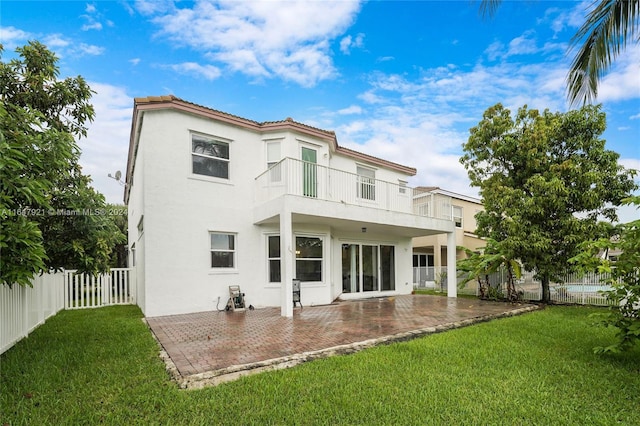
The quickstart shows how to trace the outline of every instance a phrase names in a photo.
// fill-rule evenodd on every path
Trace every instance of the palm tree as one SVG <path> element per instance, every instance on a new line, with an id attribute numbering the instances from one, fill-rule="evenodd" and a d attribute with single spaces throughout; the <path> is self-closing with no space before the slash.
<path id="1" fill-rule="evenodd" d="M 581 42 L 583 42 L 572 62 L 567 78 L 567 89 L 569 101 L 573 105 L 580 103 L 585 104 L 596 100 L 599 82 L 619 54 L 626 46 L 628 40 L 640 42 L 640 34 L 636 36 L 640 12 L 640 0 L 601 0 L 593 3 L 594 7 L 588 15 L 585 22 L 571 40 L 571 51 Z M 482 0 L 480 8 L 482 16 L 493 16 L 503 0 Z"/>

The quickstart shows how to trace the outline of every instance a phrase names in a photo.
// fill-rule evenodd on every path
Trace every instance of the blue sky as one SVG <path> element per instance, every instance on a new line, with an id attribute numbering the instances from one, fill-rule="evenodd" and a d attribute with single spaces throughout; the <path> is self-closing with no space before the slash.
<path id="1" fill-rule="evenodd" d="M 572 56 L 566 51 L 591 2 L 505 1 L 492 19 L 480 17 L 478 1 L 462 1 L 278 2 L 68 1 L 1 1 L 0 6 L 0 38 L 5 48 L 3 61 L 15 56 L 14 49 L 30 40 L 40 40 L 58 55 L 62 77 L 82 75 L 96 92 L 92 100 L 97 112 L 86 139 L 81 140 L 83 170 L 92 176 L 96 188 L 111 202 L 122 202 L 122 188 L 106 174 L 125 170 L 133 97 L 172 94 L 189 101 L 258 121 L 273 121 L 288 118 L 335 132 L 341 145 L 419 169 L 410 185 L 432 185 L 475 197 L 459 159 L 470 128 L 479 123 L 485 110 L 499 101 L 514 111 L 525 103 L 532 108 L 566 111 L 565 77 Z M 631 44 L 619 58 L 601 83 L 598 100 L 607 114 L 606 147 L 619 153 L 624 167 L 640 169 L 640 46 Z M 638 218 L 638 211 L 627 210 L 623 218 Z"/>

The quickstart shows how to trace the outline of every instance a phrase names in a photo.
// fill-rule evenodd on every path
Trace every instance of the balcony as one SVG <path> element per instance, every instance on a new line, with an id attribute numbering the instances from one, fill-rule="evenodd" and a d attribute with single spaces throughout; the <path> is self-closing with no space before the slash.
<path id="1" fill-rule="evenodd" d="M 256 178 L 256 203 L 261 204 L 286 195 L 298 196 L 312 200 L 328 201 L 352 206 L 356 206 L 446 220 L 452 220 L 450 197 L 419 190 L 402 185 L 371 178 L 291 158 L 285 158 L 271 167 Z"/>

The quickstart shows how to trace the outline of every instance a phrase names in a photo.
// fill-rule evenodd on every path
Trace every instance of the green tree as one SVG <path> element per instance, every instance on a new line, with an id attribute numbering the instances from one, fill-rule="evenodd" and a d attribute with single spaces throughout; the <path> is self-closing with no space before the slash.
<path id="1" fill-rule="evenodd" d="M 640 12 L 640 0 L 601 0 L 592 2 L 593 9 L 588 13 L 585 22 L 576 33 L 572 39 L 570 49 L 574 49 L 581 44 L 573 60 L 567 76 L 568 94 L 569 101 L 573 104 L 580 102 L 589 103 L 597 97 L 598 84 L 613 62 L 629 41 L 637 43 L 640 39 L 637 35 Z M 503 0 L 483 0 L 481 4 L 481 12 L 485 15 L 493 15 Z"/>
<path id="2" fill-rule="evenodd" d="M 82 215 L 88 210 L 97 211 L 105 207 L 104 198 L 90 187 L 90 179 L 82 175 L 78 162 L 80 154 L 76 139 L 86 135 L 87 125 L 94 118 L 94 110 L 90 102 L 92 91 L 82 77 L 58 79 L 57 57 L 39 42 L 30 42 L 17 50 L 18 57 L 8 62 L 0 62 L 0 186 L 0 281 L 4 284 L 28 285 L 34 274 L 50 268 L 77 267 L 83 271 L 94 272 L 105 270 L 108 263 L 104 261 L 118 236 L 112 232 L 118 228 L 106 225 L 95 215 Z M 59 213 L 72 210 L 81 211 L 70 220 L 68 215 Z M 0 44 L 0 57 L 4 50 Z"/>
<path id="3" fill-rule="evenodd" d="M 118 229 L 121 236 L 118 241 L 115 241 L 116 245 L 113 249 L 110 262 L 110 266 L 113 268 L 123 268 L 128 266 L 127 260 L 128 250 L 127 246 L 128 224 L 127 205 L 108 204 L 107 208 L 111 214 L 108 216 L 110 219 Z"/>
<path id="4" fill-rule="evenodd" d="M 80 167 L 77 163 L 65 179 L 58 179 L 57 184 L 49 194 L 52 213 L 37 218 L 43 234 L 45 251 L 49 260 L 45 261 L 49 268 L 77 269 L 82 272 L 96 274 L 107 270 L 114 265 L 112 259 L 119 244 L 126 243 L 126 237 L 121 231 L 114 220 L 119 211 L 106 204 L 104 197 L 90 186 L 91 179 L 81 173 Z"/>
<path id="5" fill-rule="evenodd" d="M 592 271 L 596 270 L 606 277 L 604 282 L 612 287 L 606 294 L 608 299 L 614 303 L 607 314 L 600 315 L 603 324 L 617 328 L 617 341 L 611 346 L 594 348 L 596 352 L 611 352 L 615 353 L 630 349 L 640 341 L 640 219 L 631 222 L 617 225 L 613 230 L 614 238 L 603 238 L 585 243 L 581 247 L 583 251 L 570 260 L 583 270 Z M 640 209 L 640 196 L 634 196 L 624 200 L 624 204 L 634 204 Z M 614 261 L 600 254 L 619 249 L 620 253 Z"/>
<path id="6" fill-rule="evenodd" d="M 479 236 L 490 238 L 500 243 L 500 250 L 510 259 L 518 259 L 526 270 L 535 272 L 535 277 L 542 282 L 542 302 L 550 301 L 549 283 L 551 279 L 559 280 L 568 270 L 568 260 L 577 254 L 579 243 L 601 237 L 610 237 L 609 228 L 598 220 L 600 216 L 612 221 L 618 220 L 615 207 L 637 187 L 633 180 L 636 171 L 623 169 L 618 163 L 619 154 L 605 149 L 605 141 L 599 137 L 605 129 L 605 115 L 598 106 L 587 106 L 565 113 L 538 112 L 525 106 L 512 118 L 510 111 L 498 104 L 485 111 L 482 121 L 470 130 L 470 136 L 464 147 L 464 154 L 460 160 L 467 170 L 472 185 L 480 189 L 484 210 L 476 215 Z"/>

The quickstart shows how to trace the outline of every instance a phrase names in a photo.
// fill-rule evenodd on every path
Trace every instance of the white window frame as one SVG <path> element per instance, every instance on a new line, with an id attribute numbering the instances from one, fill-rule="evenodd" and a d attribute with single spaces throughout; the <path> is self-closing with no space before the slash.
<path id="1" fill-rule="evenodd" d="M 236 233 L 216 231 L 208 231 L 209 243 L 209 248 L 211 255 L 215 252 L 220 253 L 232 253 L 232 266 L 213 266 L 213 258 L 210 254 L 209 260 L 210 264 L 210 268 L 213 270 L 231 271 L 237 269 L 237 249 L 238 239 Z M 214 248 L 212 238 L 213 235 L 229 236 L 233 237 L 233 248 Z"/>
<path id="2" fill-rule="evenodd" d="M 280 238 L 280 234 L 266 234 L 266 249 L 267 269 L 266 267 L 267 273 L 267 283 L 270 285 L 280 284 L 282 278 L 278 281 L 271 281 L 271 261 L 278 261 L 278 267 L 280 268 L 282 264 L 282 255 L 280 251 L 280 240 L 278 246 L 278 257 L 271 257 L 269 249 L 270 239 L 274 237 Z"/>
<path id="3" fill-rule="evenodd" d="M 407 193 L 407 186 L 408 182 L 403 180 L 398 180 L 399 190 L 398 192 L 403 195 L 406 195 Z"/>
<path id="4" fill-rule="evenodd" d="M 376 170 L 372 168 L 357 164 L 356 163 L 357 185 L 357 198 L 361 200 L 370 201 L 376 201 L 376 183 L 375 174 Z M 373 176 L 368 176 L 362 172 L 370 173 Z"/>
<path id="5" fill-rule="evenodd" d="M 452 220 L 454 221 L 456 228 L 463 228 L 463 207 L 454 205 L 452 205 L 452 209 L 451 212 L 452 216 Z M 458 208 L 459 210 L 459 215 L 454 214 Z M 459 217 L 459 222 L 455 219 L 458 219 Z"/>
<path id="6" fill-rule="evenodd" d="M 189 145 L 190 143 L 190 159 L 191 175 L 200 178 L 219 180 L 226 182 L 231 181 L 231 141 L 223 138 L 196 132 L 190 132 Z M 210 175 L 205 173 L 198 173 L 194 171 L 194 157 L 198 157 L 216 161 L 222 163 L 226 163 L 227 167 L 226 177 Z M 203 153 L 194 152 L 194 148 L 193 145 L 196 138 L 201 140 L 205 143 L 210 143 L 214 145 L 226 145 L 229 158 Z"/>
<path id="7" fill-rule="evenodd" d="M 274 167 L 282 160 L 282 147 L 281 140 L 280 139 L 276 140 L 272 140 L 266 141 L 265 146 L 265 154 L 267 169 L 269 172 L 270 182 L 280 182 L 282 173 L 281 168 L 282 166 L 278 167 Z M 277 152 L 270 150 L 270 147 L 274 147 L 277 146 Z"/>
<path id="8" fill-rule="evenodd" d="M 325 282 L 326 276 L 325 266 L 326 264 L 326 244 L 327 246 L 325 239 L 323 235 L 311 234 L 299 234 L 295 233 L 294 236 L 294 241 L 293 241 L 295 249 L 294 254 L 294 275 L 296 275 L 295 279 L 302 279 L 297 276 L 297 267 L 298 261 L 321 261 L 320 272 L 321 274 L 320 281 L 308 281 L 300 280 L 304 283 L 314 284 L 320 284 Z M 298 258 L 297 242 L 297 238 L 310 238 L 319 239 L 322 244 L 322 254 L 321 258 Z"/>

